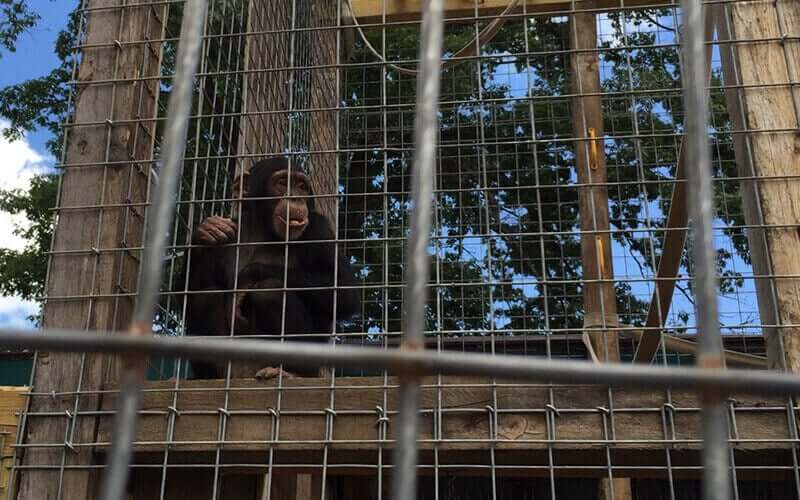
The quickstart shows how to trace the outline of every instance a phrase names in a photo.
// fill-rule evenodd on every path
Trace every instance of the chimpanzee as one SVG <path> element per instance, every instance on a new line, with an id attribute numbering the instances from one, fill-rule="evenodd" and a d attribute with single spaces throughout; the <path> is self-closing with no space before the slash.
<path id="1" fill-rule="evenodd" d="M 288 335 L 287 340 L 298 340 L 296 334 L 303 334 L 302 341 L 327 342 L 335 321 L 349 319 L 358 309 L 358 297 L 355 288 L 336 289 L 335 311 L 333 284 L 347 287 L 355 284 L 354 271 L 341 250 L 337 260 L 334 233 L 328 220 L 316 211 L 309 177 L 291 167 L 287 158 L 273 158 L 257 162 L 251 169 L 243 197 L 240 225 L 242 246 L 237 246 L 237 221 L 217 216 L 207 217 L 194 232 L 189 277 L 189 291 L 219 291 L 215 293 L 190 293 L 188 297 L 187 335 L 231 335 L 231 321 L 235 335 Z M 232 362 L 231 377 L 271 378 L 279 374 L 279 369 Z M 195 375 L 200 378 L 218 378 L 225 375 L 227 363 L 196 363 L 191 364 Z M 285 375 L 315 376 L 318 371 L 285 366 Z M 236 293 L 219 293 L 235 289 Z"/>

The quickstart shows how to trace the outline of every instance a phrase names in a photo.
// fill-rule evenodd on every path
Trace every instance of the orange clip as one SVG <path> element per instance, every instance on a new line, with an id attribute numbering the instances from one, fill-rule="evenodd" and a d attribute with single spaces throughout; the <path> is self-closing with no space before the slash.
<path id="1" fill-rule="evenodd" d="M 599 263 L 599 278 L 603 280 L 606 276 L 604 257 L 604 252 L 603 241 L 601 236 L 596 236 L 596 244 Z"/>
<path id="2" fill-rule="evenodd" d="M 588 128 L 588 133 L 590 140 L 590 168 L 593 170 L 597 170 L 598 166 L 597 155 L 596 129 L 592 127 Z"/>

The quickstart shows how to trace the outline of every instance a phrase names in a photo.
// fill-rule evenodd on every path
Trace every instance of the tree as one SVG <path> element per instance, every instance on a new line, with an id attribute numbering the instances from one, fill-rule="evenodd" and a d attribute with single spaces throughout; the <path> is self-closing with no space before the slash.
<path id="1" fill-rule="evenodd" d="M 0 191 L 0 209 L 13 214 L 24 214 L 31 225 L 16 227 L 16 233 L 27 240 L 26 247 L 19 251 L 0 249 L 0 292 L 7 295 L 18 295 L 27 300 L 36 300 L 44 295 L 47 260 L 53 229 L 53 218 L 52 209 L 55 205 L 57 193 L 57 174 L 48 173 L 33 177 L 29 190 Z M 80 14 L 77 10 L 70 16 L 67 27 L 58 35 L 55 51 L 61 62 L 59 66 L 45 76 L 0 89 L 0 116 L 9 120 L 9 126 L 1 132 L 9 140 L 17 140 L 27 132 L 46 127 L 53 135 L 47 144 L 49 152 L 56 158 L 60 157 L 63 134 L 60 125 L 68 118 L 68 83 L 76 57 L 72 50 Z M 39 16 L 29 10 L 23 1 L 0 0 L 0 42 L 7 50 L 14 51 L 18 37 L 26 30 L 34 26 Z"/>
<path id="2" fill-rule="evenodd" d="M 466 62 L 442 72 L 443 105 L 439 140 L 442 148 L 437 181 L 436 228 L 433 252 L 439 257 L 434 275 L 443 284 L 432 296 L 427 327 L 459 334 L 496 328 L 522 332 L 578 330 L 583 322 L 579 226 L 574 173 L 569 72 L 569 24 L 565 17 L 544 17 L 510 21 L 482 50 L 483 60 Z M 608 134 L 605 151 L 609 167 L 611 227 L 618 255 L 623 250 L 642 278 L 616 282 L 618 310 L 624 324 L 642 325 L 649 301 L 643 281 L 654 275 L 663 242 L 663 216 L 668 210 L 678 155 L 675 134 L 683 130 L 679 52 L 674 44 L 659 42 L 659 37 L 675 38 L 671 12 L 664 8 L 609 13 L 602 47 L 604 112 Z M 390 69 L 368 66 L 347 69 L 346 97 L 348 106 L 345 145 L 362 150 L 351 158 L 347 193 L 365 192 L 364 204 L 346 214 L 348 237 L 389 238 L 386 251 L 380 244 L 364 244 L 356 254 L 369 284 L 402 282 L 403 244 L 396 238 L 406 236 L 408 174 L 411 158 L 415 80 Z M 733 247 L 717 251 L 721 293 L 734 293 L 744 282 L 733 265 L 734 253 L 747 263 L 750 256 L 740 227 L 744 224 L 737 181 L 715 183 L 718 216 Z M 401 289 L 368 288 L 363 331 L 400 331 Z M 736 177 L 723 93 L 713 92 L 716 177 Z M 371 31 L 371 44 L 380 48 L 385 35 L 389 59 L 415 59 L 418 37 L 416 26 Z M 467 43 L 476 34 L 473 22 L 448 27 L 446 45 L 452 49 Z M 689 321 L 692 304 L 673 307 L 672 327 L 681 328 Z M 355 51 L 362 61 L 376 60 L 363 43 Z M 689 268 L 689 252 L 683 252 L 683 273 Z M 384 102 L 390 106 L 387 111 L 368 109 Z M 690 285 L 682 290 L 691 302 Z M 711 85 L 721 83 L 718 70 Z"/>
<path id="3" fill-rule="evenodd" d="M 39 19 L 38 14 L 32 12 L 23 0 L 0 0 L 0 46 L 11 52 L 16 51 L 16 43 L 20 35 L 35 25 Z"/>
<path id="4" fill-rule="evenodd" d="M 564 17 L 541 17 L 511 20 L 481 51 L 487 57 L 444 70 L 440 138 L 442 152 L 437 180 L 436 237 L 432 250 L 438 257 L 436 275 L 440 283 L 429 308 L 429 328 L 455 333 L 500 328 L 522 331 L 578 329 L 582 325 L 581 270 L 576 189 L 574 183 L 568 48 L 569 26 Z M 677 157 L 674 132 L 682 130 L 683 111 L 680 96 L 680 68 L 677 47 L 659 44 L 656 35 L 671 31 L 668 10 L 648 9 L 609 14 L 603 54 L 606 128 L 616 137 L 606 143 L 611 189 L 611 222 L 615 241 L 639 267 L 643 276 L 652 275 L 664 238 L 651 238 L 647 232 L 660 227 L 661 220 L 648 212 L 667 213 Z M 362 270 L 365 287 L 364 316 L 354 331 L 400 331 L 401 303 L 404 253 L 416 79 L 373 65 L 344 67 L 340 141 L 344 149 L 357 151 L 344 157 L 340 189 L 349 195 L 341 206 L 342 237 L 354 240 L 347 249 Z M 226 183 L 193 182 L 199 173 L 227 171 L 236 146 L 241 90 L 239 37 L 247 23 L 238 0 L 216 0 L 215 17 L 209 20 L 208 35 L 221 34 L 204 48 L 205 75 L 199 87 L 205 112 L 192 123 L 186 157 L 207 158 L 186 165 L 181 201 L 225 197 Z M 68 87 L 80 14 L 76 12 L 55 47 L 62 64 L 48 75 L 0 90 L 0 114 L 12 122 L 5 135 L 12 138 L 40 126 L 52 130 L 51 152 L 59 158 L 62 139 L 59 124 L 69 119 Z M 55 200 L 55 177 L 45 176 L 35 181 L 29 193 L 3 193 L 0 199 L 6 209 L 26 214 L 35 224 L 23 234 L 32 242 L 23 252 L 0 253 L 0 266 L 6 270 L 2 292 L 41 296 L 52 227 L 45 221 Z M 733 247 L 719 252 L 721 291 L 731 293 L 743 284 L 730 262 L 736 257 L 748 262 L 740 205 L 737 182 L 715 184 L 717 203 Z M 717 176 L 736 175 L 722 92 L 712 93 Z M 648 305 L 639 284 L 621 281 L 617 285 L 618 308 L 626 323 L 641 324 Z M 418 41 L 417 27 L 396 25 L 385 32 L 390 59 L 415 59 Z M 163 75 L 172 72 L 181 5 L 169 8 Z M 182 203 L 174 240 L 180 244 L 204 211 Z M 180 329 L 180 301 L 165 299 L 159 322 L 169 332 Z M 447 46 L 452 49 L 468 43 L 476 33 L 473 23 L 447 30 Z M 361 42 L 353 52 L 356 59 L 373 62 L 374 58 Z M 182 260 L 176 250 L 168 276 L 180 276 Z M 374 46 L 382 46 L 383 29 L 369 31 Z M 161 85 L 161 102 L 166 102 L 170 90 L 168 79 Z M 688 320 L 689 310 L 682 310 L 676 327 Z M 0 0 L 0 6 L 20 3 Z M 13 18 L 26 19 L 24 10 Z M 690 264 L 684 253 L 684 269 Z"/>

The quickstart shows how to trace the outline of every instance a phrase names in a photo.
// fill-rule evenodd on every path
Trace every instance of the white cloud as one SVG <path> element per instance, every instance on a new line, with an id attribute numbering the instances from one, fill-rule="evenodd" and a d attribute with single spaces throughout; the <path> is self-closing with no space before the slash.
<path id="1" fill-rule="evenodd" d="M 0 297 L 0 327 L 13 328 L 29 328 L 35 325 L 27 318 L 38 313 L 39 306 L 32 302 L 26 301 L 18 297 L 12 296 Z"/>
<path id="2" fill-rule="evenodd" d="M 52 165 L 52 161 L 36 151 L 24 138 L 11 142 L 0 135 L 0 157 L 4 165 L 0 168 L 0 189 L 27 189 L 33 176 L 47 170 Z M 30 322 L 26 318 L 37 311 L 38 306 L 31 302 L 24 301 L 18 297 L 0 297 L 0 326 L 13 327 L 21 327 L 30 326 Z M 15 225 L 24 225 L 28 222 L 23 215 L 12 215 L 6 212 L 0 211 L 0 247 L 15 250 L 21 250 L 25 245 L 25 241 L 14 233 Z M 8 126 L 8 122 L 0 120 L 0 131 Z"/>
<path id="3" fill-rule="evenodd" d="M 34 150 L 24 138 L 11 142 L 0 135 L 0 157 L 4 163 L 0 170 L 0 189 L 24 189 L 28 187 L 33 176 L 47 169 L 49 162 L 46 158 Z M 24 247 L 25 241 L 14 234 L 15 224 L 26 224 L 26 219 L 22 216 L 16 216 L 0 211 L 0 247 L 18 250 Z M 8 122 L 0 120 L 0 131 L 8 126 Z"/>

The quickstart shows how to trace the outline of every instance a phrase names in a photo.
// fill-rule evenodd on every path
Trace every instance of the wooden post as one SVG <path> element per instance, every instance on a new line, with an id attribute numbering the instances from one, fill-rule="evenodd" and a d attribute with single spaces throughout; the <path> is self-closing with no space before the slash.
<path id="1" fill-rule="evenodd" d="M 796 38 L 800 33 L 800 4 L 795 0 L 756 0 L 736 2 L 716 7 L 716 26 L 721 40 L 736 40 L 737 44 L 723 44 L 721 52 L 726 86 L 742 86 L 726 89 L 726 98 L 734 131 L 749 130 L 747 134 L 734 134 L 734 144 L 740 176 L 757 176 L 755 181 L 744 179 L 741 184 L 746 223 L 750 226 L 772 226 L 765 229 L 749 226 L 747 233 L 754 271 L 761 278 L 756 280 L 757 297 L 770 366 L 776 368 L 786 367 L 795 373 L 800 371 L 800 306 L 800 255 L 797 250 L 800 246 L 800 203 L 800 180 L 789 177 L 800 173 L 800 116 L 796 113 L 800 102 L 800 90 L 796 86 L 800 79 L 800 44 Z"/>
<path id="2" fill-rule="evenodd" d="M 618 361 L 620 357 L 618 343 L 616 301 L 613 279 L 612 256 L 608 217 L 608 199 L 606 162 L 604 152 L 604 128 L 600 94 L 601 90 L 598 63 L 596 18 L 592 12 L 572 13 L 574 26 L 571 30 L 572 46 L 574 52 L 571 59 L 572 92 L 579 95 L 573 102 L 574 137 L 583 139 L 575 142 L 576 166 L 578 183 L 589 186 L 579 188 L 579 204 L 583 277 L 585 281 L 583 292 L 585 317 L 584 328 L 589 329 L 590 343 L 599 360 Z M 595 4 L 582 1 L 580 9 L 590 9 Z"/>
<path id="3" fill-rule="evenodd" d="M 162 31 L 167 6 L 161 2 L 128 5 L 122 0 L 92 0 L 88 2 L 85 44 L 77 79 L 74 116 L 68 132 L 57 223 L 47 285 L 48 299 L 44 309 L 43 327 L 95 330 L 114 330 L 127 328 L 132 310 L 132 296 L 119 297 L 136 289 L 139 252 L 117 250 L 142 246 L 143 207 L 129 205 L 146 201 L 148 175 L 153 148 L 159 81 L 146 78 L 159 75 Z M 112 358 L 100 355 L 81 355 L 39 352 L 36 360 L 33 392 L 54 395 L 32 397 L 28 410 L 42 416 L 27 415 L 25 444 L 38 446 L 24 449 L 23 464 L 19 478 L 19 498 L 35 500 L 59 498 L 91 498 L 98 479 L 89 467 L 94 461 L 91 443 L 96 442 L 97 416 L 81 414 L 101 407 L 98 392 L 75 393 L 101 390 L 112 378 Z"/>
<path id="4" fill-rule="evenodd" d="M 329 27 L 337 25 L 337 2 L 330 0 L 312 2 L 308 21 L 311 28 L 327 28 L 313 32 L 314 42 L 308 47 L 304 39 L 294 40 L 290 33 L 293 3 L 286 0 L 276 0 L 263 3 L 251 2 L 248 18 L 248 35 L 245 50 L 245 72 L 243 96 L 244 104 L 238 143 L 240 161 L 235 174 L 235 185 L 239 185 L 243 171 L 245 176 L 255 162 L 264 157 L 280 155 L 286 150 L 289 126 L 291 82 L 303 72 L 309 72 L 311 94 L 307 103 L 293 104 L 310 120 L 309 149 L 311 160 L 312 187 L 317 195 L 337 194 L 336 150 L 337 146 L 336 128 L 338 98 L 336 94 L 337 32 Z M 318 211 L 327 217 L 332 223 L 335 219 L 336 202 L 334 197 L 323 197 L 316 200 Z M 297 56 L 310 52 L 309 62 L 293 63 L 301 68 L 289 71 L 293 49 Z"/>
<path id="5" fill-rule="evenodd" d="M 574 137 L 587 139 L 575 143 L 577 182 L 587 186 L 579 188 L 578 200 L 580 217 L 581 241 L 581 253 L 584 283 L 584 330 L 589 336 L 589 344 L 598 361 L 620 361 L 616 296 L 613 281 L 613 266 L 609 228 L 607 176 L 607 168 L 604 151 L 604 129 L 599 68 L 599 57 L 597 51 L 597 23 L 595 14 L 591 12 L 572 13 L 571 48 L 576 51 L 571 58 L 571 78 L 573 92 L 579 96 L 574 99 L 572 113 Z M 599 500 L 609 500 L 613 485 L 614 498 L 631 499 L 631 484 L 629 478 L 604 478 L 599 481 Z M 595 7 L 595 2 L 582 2 L 578 8 L 589 9 Z"/>
<path id="6" fill-rule="evenodd" d="M 314 69 L 310 70 L 311 89 L 309 117 L 311 121 L 309 150 L 311 154 L 312 178 L 315 195 L 331 195 L 337 193 L 337 156 L 336 152 L 338 143 L 337 130 L 338 113 L 336 110 L 338 102 L 337 87 L 338 71 L 335 65 L 339 63 L 336 56 L 343 51 L 344 47 L 337 48 L 337 31 L 329 28 L 337 25 L 337 2 L 330 0 L 312 2 L 312 27 L 328 27 L 314 33 L 315 41 L 312 53 Z M 336 198 L 327 196 L 315 200 L 318 209 L 333 225 L 336 220 Z"/>

